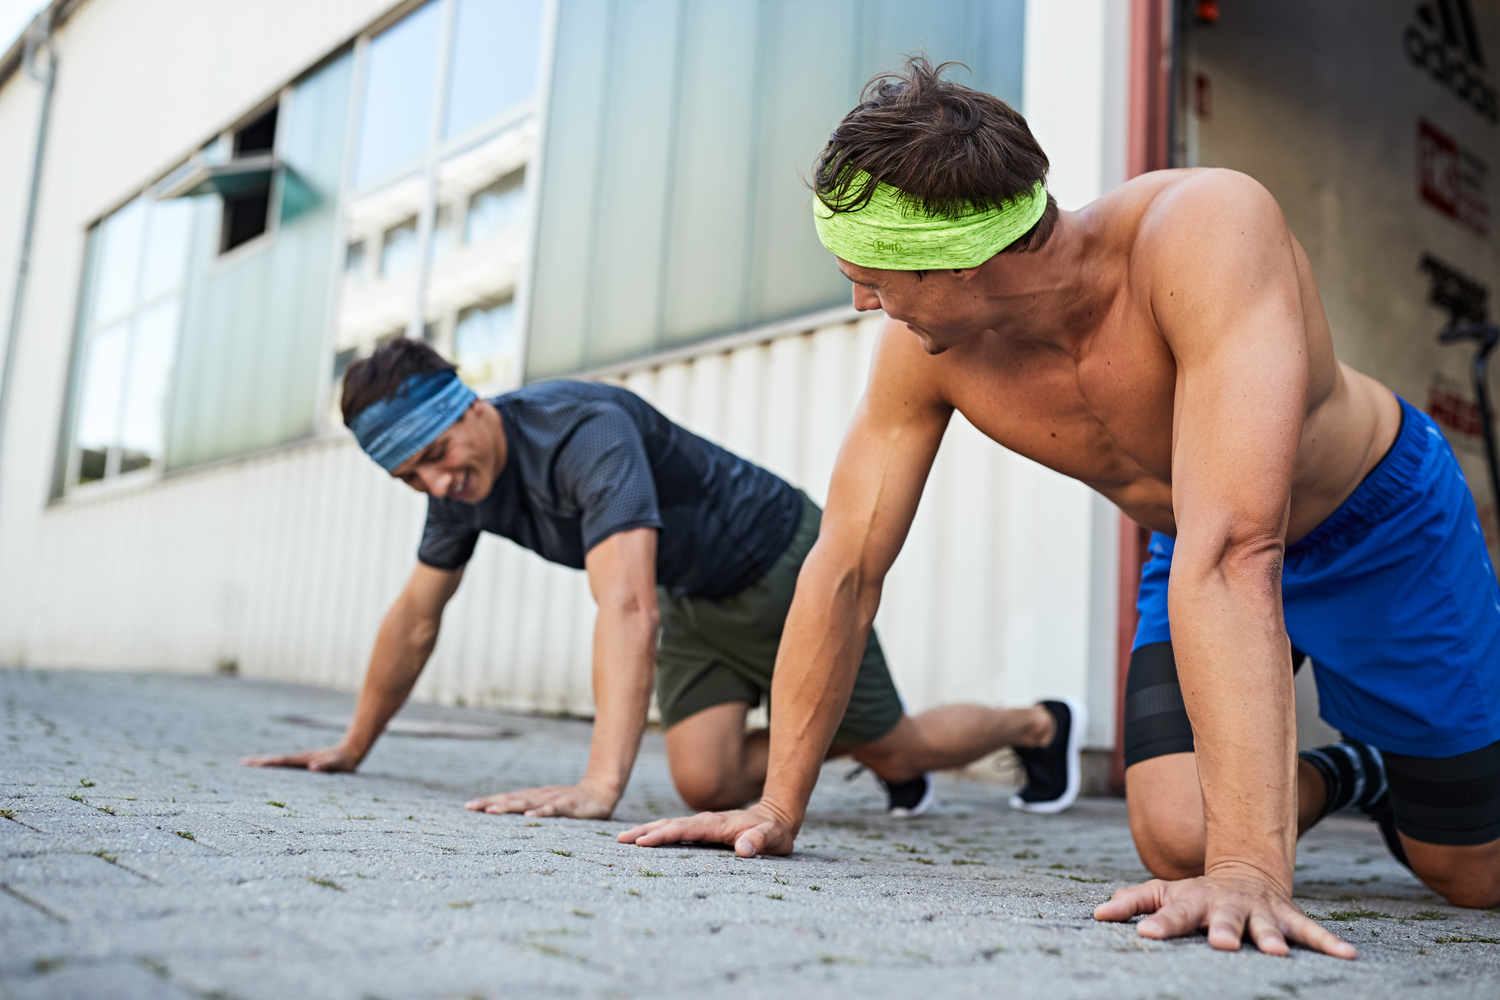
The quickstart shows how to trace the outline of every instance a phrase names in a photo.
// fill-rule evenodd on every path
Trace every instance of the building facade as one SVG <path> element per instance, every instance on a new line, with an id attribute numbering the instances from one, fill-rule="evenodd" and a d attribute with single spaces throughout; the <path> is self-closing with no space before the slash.
<path id="1" fill-rule="evenodd" d="M 424 337 L 484 393 L 547 377 L 607 378 L 626 385 L 690 428 L 748 456 L 823 499 L 833 458 L 862 386 L 878 319 L 856 317 L 844 282 L 814 239 L 802 173 L 867 76 L 917 49 L 965 62 L 979 84 L 1025 109 L 1054 157 L 1053 191 L 1073 208 L 1123 179 L 1127 17 L 1106 2 L 1041 5 L 985 0 L 910 5 L 872 0 L 815 3 L 588 0 L 389 0 L 201 5 L 179 0 L 54 2 L 46 41 L 10 52 L 0 84 L 0 135 L 9 150 L 42 150 L 33 199 L 29 156 L 0 158 L 0 274 L 16 275 L 28 217 L 34 218 L 24 283 L 5 282 L 0 306 L 20 296 L 0 446 L 0 663 L 210 672 L 356 687 L 379 619 L 411 569 L 425 504 L 365 460 L 336 416 L 339 379 L 348 363 L 393 336 Z M 1084 488 L 991 445 L 956 417 L 877 622 L 909 708 L 962 698 L 1013 704 L 1060 693 L 1094 705 L 1090 746 L 1113 746 L 1117 515 Z M 469 568 L 417 697 L 588 714 L 591 609 L 584 575 L 552 566 L 500 539 L 485 538 Z M 1087 54 L 1065 69 L 1054 56 L 1082 38 Z"/>
<path id="2" fill-rule="evenodd" d="M 822 500 L 842 432 L 861 393 L 878 319 L 854 314 L 844 281 L 814 237 L 804 173 L 868 76 L 914 51 L 965 63 L 960 77 L 1019 106 L 1053 162 L 1049 186 L 1064 209 L 1078 208 L 1138 171 L 1171 164 L 1242 168 L 1269 185 L 1315 264 L 1341 355 L 1442 416 L 1493 526 L 1466 350 L 1436 345 L 1435 288 L 1484 315 L 1495 255 L 1486 173 L 1499 154 L 1488 53 L 1498 51 L 1500 19 L 1461 0 L 1322 5 L 1154 0 L 732 0 L 340 0 L 204 4 L 183 0 L 54 0 L 31 34 L 0 59 L 0 216 L 0 317 L 7 317 L 0 436 L 0 664 L 209 672 L 355 688 L 381 616 L 412 567 L 425 504 L 366 460 L 339 421 L 335 402 L 346 365 L 394 336 L 425 338 L 481 393 L 553 377 L 609 379 L 640 393 L 676 421 L 766 466 Z M 876 623 L 909 709 L 960 699 L 1015 704 L 1054 694 L 1082 698 L 1092 707 L 1087 746 L 1112 751 L 1139 547 L 1137 533 L 1098 495 L 990 443 L 955 415 Z M 493 537 L 480 542 L 417 697 L 588 715 L 591 605 L 585 579 Z"/>

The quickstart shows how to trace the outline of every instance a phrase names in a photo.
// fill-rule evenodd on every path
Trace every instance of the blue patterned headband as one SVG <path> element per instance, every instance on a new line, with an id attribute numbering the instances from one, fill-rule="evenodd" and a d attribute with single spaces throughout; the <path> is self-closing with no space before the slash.
<path id="1" fill-rule="evenodd" d="M 478 397 L 451 371 L 422 372 L 408 377 L 391 397 L 374 402 L 355 417 L 350 426 L 363 451 L 390 473 L 427 446 L 456 421 Z"/>

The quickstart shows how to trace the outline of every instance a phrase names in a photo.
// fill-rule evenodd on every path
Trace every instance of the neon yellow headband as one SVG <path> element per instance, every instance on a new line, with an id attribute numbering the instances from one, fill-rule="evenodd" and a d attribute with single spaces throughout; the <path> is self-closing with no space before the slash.
<path id="1" fill-rule="evenodd" d="M 995 208 L 949 216 L 929 215 L 899 189 L 883 182 L 877 185 L 869 202 L 857 211 L 834 212 L 818 198 L 814 205 L 815 222 L 821 243 L 836 256 L 862 267 L 896 270 L 919 270 L 976 267 L 1029 231 L 1044 214 L 1048 200 L 1044 185 L 1039 180 L 1030 192 L 1017 196 Z M 850 189 L 862 190 L 870 176 L 862 171 L 855 175 Z"/>

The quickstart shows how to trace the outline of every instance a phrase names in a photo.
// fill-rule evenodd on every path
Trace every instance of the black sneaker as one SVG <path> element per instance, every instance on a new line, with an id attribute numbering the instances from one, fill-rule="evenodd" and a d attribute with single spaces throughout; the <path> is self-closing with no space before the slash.
<path id="1" fill-rule="evenodd" d="M 1045 701 L 1041 703 L 1056 719 L 1056 730 L 1053 740 L 1046 747 L 1028 748 L 1014 748 L 1026 772 L 1027 782 L 1024 788 L 1010 799 L 1010 807 L 1028 812 L 1046 814 L 1060 812 L 1073 804 L 1079 794 L 1081 783 L 1081 742 L 1087 723 L 1087 710 L 1083 704 L 1073 699 L 1058 701 Z"/>
<path id="2" fill-rule="evenodd" d="M 878 778 L 887 795 L 888 812 L 892 817 L 903 818 L 919 816 L 930 808 L 935 798 L 935 784 L 930 774 L 925 774 L 905 782 L 889 784 Z"/>

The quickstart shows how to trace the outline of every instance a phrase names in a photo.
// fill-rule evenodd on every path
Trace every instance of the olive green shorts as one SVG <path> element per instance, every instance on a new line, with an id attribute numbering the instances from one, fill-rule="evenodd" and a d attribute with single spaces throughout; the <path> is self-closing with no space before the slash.
<path id="1" fill-rule="evenodd" d="M 818 537 L 821 509 L 799 491 L 805 507 L 797 531 L 785 551 L 758 581 L 735 594 L 721 599 L 679 597 L 659 588 L 661 624 L 656 693 L 664 727 L 669 727 L 704 709 L 729 702 L 747 702 L 754 706 L 769 698 L 776 655 L 801 566 Z M 850 701 L 832 743 L 836 746 L 854 746 L 872 742 L 890 732 L 904 712 L 873 628 L 869 635 Z"/>

